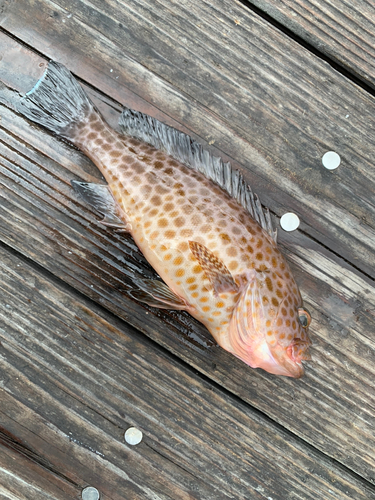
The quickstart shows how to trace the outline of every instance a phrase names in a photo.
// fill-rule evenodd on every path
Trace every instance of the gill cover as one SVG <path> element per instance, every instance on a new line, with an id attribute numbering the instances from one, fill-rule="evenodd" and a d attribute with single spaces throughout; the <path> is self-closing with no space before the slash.
<path id="1" fill-rule="evenodd" d="M 237 357 L 253 368 L 261 368 L 270 373 L 298 378 L 304 374 L 304 369 L 301 363 L 301 359 L 309 359 L 305 351 L 309 343 L 299 337 L 299 329 L 303 327 L 298 324 L 295 330 L 283 328 L 282 340 L 278 338 L 276 327 L 277 318 L 280 313 L 280 308 L 267 307 L 261 294 L 262 284 L 262 273 L 253 271 L 234 310 L 229 327 L 229 340 L 231 347 L 231 352 Z M 285 338 L 292 333 L 292 340 L 286 342 Z M 273 335 L 266 334 L 272 331 Z"/>

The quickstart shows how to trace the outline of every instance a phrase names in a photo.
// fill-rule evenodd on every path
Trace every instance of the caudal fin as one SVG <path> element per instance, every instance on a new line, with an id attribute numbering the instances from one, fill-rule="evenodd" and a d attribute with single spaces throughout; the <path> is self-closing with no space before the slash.
<path id="1" fill-rule="evenodd" d="M 58 135 L 74 142 L 74 137 L 76 134 L 76 125 L 86 121 L 91 112 L 94 110 L 94 106 L 82 88 L 72 75 L 69 70 L 62 65 L 53 61 L 49 63 L 46 71 L 42 77 L 36 84 L 16 105 L 18 111 L 29 119 L 45 127 Z"/>

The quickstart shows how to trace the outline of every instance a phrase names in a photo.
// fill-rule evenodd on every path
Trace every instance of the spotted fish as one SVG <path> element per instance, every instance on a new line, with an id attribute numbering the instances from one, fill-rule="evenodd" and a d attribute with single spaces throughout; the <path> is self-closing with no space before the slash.
<path id="1" fill-rule="evenodd" d="M 42 78 L 33 89 L 20 100 L 16 108 L 27 117 L 68 140 L 83 151 L 98 167 L 107 181 L 106 185 L 72 181 L 73 187 L 104 216 L 102 223 L 128 231 L 149 262 L 164 281 L 134 278 L 134 287 L 129 293 L 133 298 L 159 308 L 186 310 L 207 327 L 219 345 L 252 367 L 259 367 L 274 374 L 300 378 L 304 372 L 302 361 L 308 359 L 310 315 L 303 305 L 300 293 L 287 263 L 278 249 L 268 210 L 264 210 L 238 171 L 232 171 L 230 164 L 214 157 L 189 137 L 144 114 L 125 109 L 120 120 L 121 134 L 108 126 L 81 87 L 66 68 L 52 61 Z"/>

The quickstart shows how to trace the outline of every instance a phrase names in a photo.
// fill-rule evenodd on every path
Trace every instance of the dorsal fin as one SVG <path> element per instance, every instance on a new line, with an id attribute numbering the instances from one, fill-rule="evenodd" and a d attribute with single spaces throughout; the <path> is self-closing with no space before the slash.
<path id="1" fill-rule="evenodd" d="M 263 208 L 256 194 L 255 195 L 238 170 L 233 170 L 229 162 L 224 163 L 222 159 L 214 156 L 189 136 L 143 113 L 124 108 L 119 121 L 120 127 L 124 133 L 148 143 L 157 148 L 162 150 L 187 166 L 200 172 L 223 188 L 245 208 L 249 213 L 270 235 L 276 243 L 277 237 L 277 231 L 273 228 L 269 210 Z"/>

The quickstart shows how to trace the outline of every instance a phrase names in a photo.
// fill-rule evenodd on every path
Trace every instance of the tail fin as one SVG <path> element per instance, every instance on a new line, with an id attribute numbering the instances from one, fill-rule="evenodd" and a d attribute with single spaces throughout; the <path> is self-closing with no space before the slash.
<path id="1" fill-rule="evenodd" d="M 94 106 L 82 88 L 74 78 L 67 68 L 60 64 L 52 61 L 48 64 L 48 68 L 42 77 L 37 83 L 17 104 L 17 110 L 22 114 L 31 120 L 45 127 L 51 131 L 67 139 L 72 140 L 75 135 L 75 128 L 78 123 L 86 121 L 91 112 L 94 110 Z"/>

